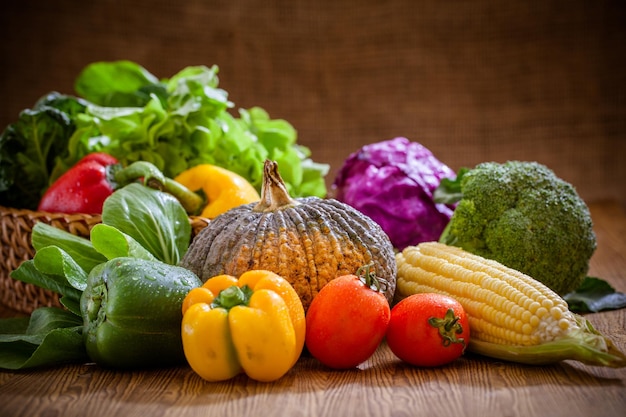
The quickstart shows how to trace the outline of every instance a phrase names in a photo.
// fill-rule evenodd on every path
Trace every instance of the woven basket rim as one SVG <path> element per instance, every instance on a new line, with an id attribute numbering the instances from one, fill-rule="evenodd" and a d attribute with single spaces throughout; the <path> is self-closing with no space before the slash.
<path id="1" fill-rule="evenodd" d="M 8 207 L 0 205 L 0 250 L 2 254 L 0 265 L 0 304 L 15 311 L 28 314 L 41 306 L 52 306 L 61 307 L 58 294 L 14 279 L 10 275 L 21 263 L 33 257 L 35 252 L 31 242 L 31 233 L 35 222 L 43 222 L 60 228 L 78 236 L 88 237 L 92 227 L 101 222 L 101 214 L 76 213 L 72 214 L 47 212 L 21 208 Z M 192 238 L 209 223 L 209 219 L 197 216 L 189 216 L 192 229 Z"/>

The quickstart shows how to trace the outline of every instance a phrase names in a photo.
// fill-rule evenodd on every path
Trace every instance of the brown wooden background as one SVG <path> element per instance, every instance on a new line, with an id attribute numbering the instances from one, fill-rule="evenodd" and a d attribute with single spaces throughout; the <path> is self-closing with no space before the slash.
<path id="1" fill-rule="evenodd" d="M 298 130 L 299 142 L 312 148 L 314 160 L 331 163 L 330 181 L 346 156 L 363 144 L 403 136 L 422 143 L 454 169 L 487 160 L 540 160 L 576 186 L 583 197 L 590 201 L 615 197 L 626 207 L 626 5 L 622 0 L 467 1 L 413 0 L 312 1 L 292 0 L 185 1 L 147 0 L 40 1 L 23 0 L 2 3 L 0 11 L 0 127 L 12 122 L 20 112 L 50 90 L 73 93 L 73 81 L 82 68 L 92 61 L 126 59 L 138 62 L 159 77 L 169 77 L 187 65 L 219 65 L 221 85 L 238 107 L 262 106 L 274 117 L 288 119 Z"/>

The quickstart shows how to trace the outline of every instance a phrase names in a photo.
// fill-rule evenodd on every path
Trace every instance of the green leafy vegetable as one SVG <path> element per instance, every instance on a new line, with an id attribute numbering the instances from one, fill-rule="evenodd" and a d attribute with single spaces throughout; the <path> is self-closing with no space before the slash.
<path id="1" fill-rule="evenodd" d="M 171 320 L 173 312 L 180 314 L 180 304 L 171 304 L 166 308 L 164 303 L 171 298 L 172 303 L 181 301 L 167 296 L 169 290 L 179 291 L 179 296 L 187 291 L 189 286 L 202 284 L 194 274 L 175 265 L 187 249 L 191 238 L 191 227 L 185 211 L 180 202 L 169 194 L 135 183 L 116 191 L 106 200 L 102 215 L 103 223 L 94 226 L 90 238 L 77 237 L 66 231 L 41 223 L 36 223 L 32 233 L 32 241 L 36 251 L 34 258 L 26 261 L 11 273 L 12 278 L 52 291 L 60 295 L 60 302 L 66 309 L 43 307 L 36 309 L 29 318 L 0 319 L 0 369 L 18 369 L 57 365 L 68 362 L 84 362 L 90 359 L 85 344 L 85 323 L 82 317 L 85 313 L 81 300 L 87 290 L 94 302 L 85 304 L 98 319 L 105 319 L 105 313 L 99 314 L 96 301 L 106 300 L 107 294 L 116 294 L 116 302 L 101 302 L 103 311 L 136 321 L 139 325 L 134 329 L 118 329 L 117 340 L 123 340 L 125 336 L 132 339 L 131 332 L 141 333 L 141 323 L 149 321 Z M 176 339 L 180 334 L 177 326 L 175 331 L 145 332 L 144 346 L 149 338 L 154 345 L 162 344 L 177 349 Z M 120 288 L 111 287 L 106 277 L 99 274 L 104 265 L 109 265 L 108 271 L 121 274 L 113 262 L 124 258 L 125 264 L 133 266 L 124 270 L 125 275 L 116 277 Z M 167 352 L 163 348 L 144 358 L 144 362 L 155 361 L 160 353 Z M 124 316 L 123 304 L 137 308 L 130 316 Z M 136 356 L 142 342 L 135 341 L 133 351 L 127 354 Z M 95 279 L 99 279 L 104 285 L 87 285 Z M 162 283 L 151 290 L 140 291 L 144 288 L 156 285 L 156 281 Z M 107 346 L 123 352 L 124 346 Z M 152 310 L 142 310 L 141 306 L 153 306 Z M 107 340 L 97 339 L 106 346 Z M 141 317 L 142 311 L 151 317 Z M 104 298 L 97 298 L 100 290 Z M 167 259 L 168 264 L 157 259 Z M 132 273 L 132 279 L 125 279 Z M 161 274 L 158 278 L 155 271 Z"/>
<path id="2" fill-rule="evenodd" d="M 38 251 L 48 246 L 55 246 L 67 252 L 71 258 L 87 272 L 88 272 L 95 266 L 107 260 L 106 258 L 94 248 L 90 240 L 72 234 L 66 231 L 45 223 L 37 222 L 33 228 L 31 238 L 31 242 L 34 249 Z"/>
<path id="3" fill-rule="evenodd" d="M 310 149 L 297 144 L 297 130 L 284 119 L 273 119 L 261 108 L 239 109 L 238 114 L 230 114 L 234 107 L 225 90 L 219 88 L 218 67 L 188 66 L 169 78 L 159 79 L 137 63 L 129 61 L 94 62 L 84 68 L 75 81 L 75 89 L 80 98 L 52 94 L 32 109 L 23 111 L 17 121 L 9 126 L 0 138 L 0 205 L 35 209 L 44 189 L 89 152 L 107 152 L 126 165 L 139 160 L 151 162 L 168 177 L 173 178 L 184 170 L 201 163 L 213 164 L 240 174 L 260 191 L 262 180 L 262 168 L 264 159 L 276 160 L 284 169 L 283 178 L 292 197 L 315 195 L 323 198 L 326 194 L 325 178 L 329 165 L 312 162 Z"/>
<path id="4" fill-rule="evenodd" d="M 626 307 L 626 294 L 618 292 L 607 282 L 599 278 L 593 277 L 586 277 L 583 281 L 579 288 L 574 291 L 567 294 L 563 297 L 568 303 L 570 310 L 583 313 L 620 309 Z"/>
<path id="5" fill-rule="evenodd" d="M 49 184 L 51 173 L 59 157 L 65 157 L 68 153 L 67 148 L 69 140 L 75 129 L 74 116 L 82 112 L 85 107 L 85 103 L 79 99 L 62 95 L 57 93 L 51 93 L 38 101 L 32 109 L 26 109 L 21 112 L 17 121 L 6 128 L 0 136 L 0 205 L 13 207 L 36 208 L 40 198 Z"/>
<path id="6" fill-rule="evenodd" d="M 40 271 L 55 276 L 62 276 L 73 288 L 84 291 L 87 275 L 86 271 L 80 267 L 68 253 L 56 246 L 50 246 L 37 251 L 33 259 L 35 268 Z"/>
<path id="7" fill-rule="evenodd" d="M 73 362 L 84 362 L 88 360 L 82 334 L 82 321 L 80 317 L 72 313 L 61 309 L 49 307 L 41 307 L 33 312 L 30 317 L 13 318 L 0 320 L 0 368 L 13 370 L 56 365 Z"/>
<path id="8" fill-rule="evenodd" d="M 121 60 L 114 63 L 106 62 L 99 65 L 90 65 L 83 69 L 75 83 L 75 89 L 78 94 L 95 104 L 111 107 L 136 107 L 145 105 L 149 98 L 151 92 L 148 87 L 159 84 L 159 80 L 153 75 L 141 67 L 130 61 Z M 92 82 L 96 79 L 100 82 Z"/>
<path id="9" fill-rule="evenodd" d="M 36 259 L 39 254 L 49 250 L 61 250 L 57 248 L 49 247 L 37 252 L 32 260 L 25 261 L 15 270 L 11 273 L 11 277 L 20 281 L 34 285 L 44 289 L 52 291 L 61 295 L 60 302 L 71 311 L 75 313 L 79 313 L 79 303 L 82 290 L 86 285 L 86 276 L 85 272 L 69 278 L 63 274 L 48 273 L 45 269 L 38 269 Z M 67 261 L 67 257 L 59 255 L 58 259 L 63 259 L 61 262 Z M 63 271 L 67 269 L 60 266 L 59 270 Z M 81 277 L 85 279 L 83 282 L 80 281 Z M 41 263 L 45 267 L 46 263 Z M 47 257 L 44 253 L 43 257 Z M 70 267 L 69 270 L 74 269 Z"/>
<path id="10" fill-rule="evenodd" d="M 91 231 L 90 238 L 95 248 L 109 260 L 120 257 L 130 257 L 148 260 L 155 260 L 155 256 L 138 243 L 135 239 L 116 228 L 105 224 L 98 224 L 93 227 Z"/>
<path id="11" fill-rule="evenodd" d="M 132 183 L 113 193 L 105 202 L 103 206 L 102 219 L 103 224 L 112 226 L 122 231 L 134 239 L 157 259 L 172 265 L 177 264 L 187 250 L 190 242 L 191 226 L 186 212 L 178 200 L 169 194 L 144 186 L 138 183 Z"/>

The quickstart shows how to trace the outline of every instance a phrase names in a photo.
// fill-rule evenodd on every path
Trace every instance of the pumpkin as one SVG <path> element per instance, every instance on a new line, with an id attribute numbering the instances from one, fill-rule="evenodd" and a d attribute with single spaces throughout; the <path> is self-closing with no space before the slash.
<path id="1" fill-rule="evenodd" d="M 352 207 L 335 199 L 314 197 L 291 198 L 279 173 L 277 162 L 267 160 L 264 165 L 264 175 L 260 201 L 235 207 L 217 216 L 195 236 L 180 264 L 197 274 L 203 282 L 214 276 L 222 274 L 238 276 L 248 270 L 255 269 L 269 270 L 283 277 L 290 282 L 301 298 L 305 310 L 322 287 L 336 277 L 355 273 L 359 267 L 370 264 L 370 268 L 383 283 L 386 298 L 391 302 L 395 291 L 397 269 L 393 247 L 388 236 L 376 222 Z"/>

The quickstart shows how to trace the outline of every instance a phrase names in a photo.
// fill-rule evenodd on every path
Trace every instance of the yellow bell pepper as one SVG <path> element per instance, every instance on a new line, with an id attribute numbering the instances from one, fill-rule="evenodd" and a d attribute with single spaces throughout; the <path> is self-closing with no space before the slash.
<path id="1" fill-rule="evenodd" d="M 207 201 L 202 211 L 201 216 L 211 219 L 237 206 L 254 202 L 261 200 L 257 190 L 243 177 L 236 173 L 220 167 L 209 164 L 200 164 L 184 171 L 174 178 L 174 180 L 189 189 L 195 192 L 202 190 L 206 197 Z"/>
<path id="2" fill-rule="evenodd" d="M 219 275 L 208 280 L 200 287 L 192 289 L 185 298 L 182 306 L 183 316 L 181 332 L 185 356 L 192 369 L 202 378 L 209 381 L 220 381 L 229 379 L 243 372 L 255 380 L 265 382 L 273 381 L 283 376 L 295 365 L 303 350 L 306 330 L 304 308 L 298 295 L 289 282 L 275 273 L 264 270 L 252 270 L 244 273 L 238 279 L 229 275 Z"/>

